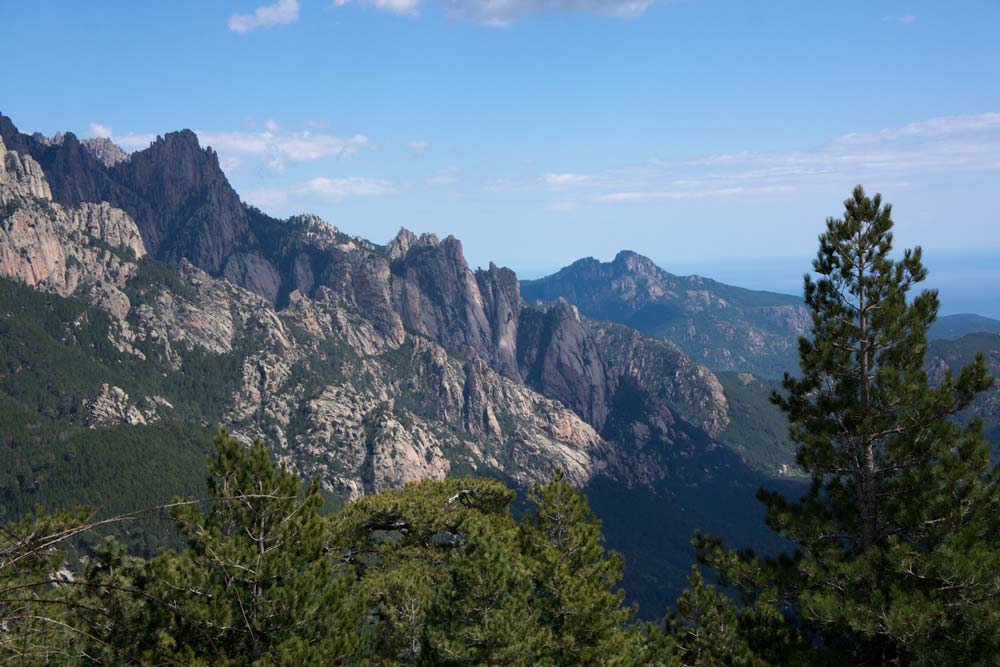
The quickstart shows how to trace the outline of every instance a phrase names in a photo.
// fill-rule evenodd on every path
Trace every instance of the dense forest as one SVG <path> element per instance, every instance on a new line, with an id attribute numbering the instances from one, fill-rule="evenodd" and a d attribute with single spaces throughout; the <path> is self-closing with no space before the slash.
<path id="1" fill-rule="evenodd" d="M 800 377 L 787 376 L 772 398 L 788 418 L 799 465 L 813 481 L 801 498 L 761 490 L 767 525 L 791 545 L 779 557 L 763 557 L 701 533 L 693 536 L 697 554 L 686 589 L 660 623 L 638 622 L 621 589 L 623 558 L 605 549 L 600 525 L 583 496 L 559 473 L 531 490 L 525 507 L 506 484 L 486 477 L 423 481 L 361 498 L 327 513 L 318 479 L 308 483 L 258 441 L 249 448 L 224 431 L 216 435 L 205 495 L 96 521 L 88 508 L 56 513 L 36 512 L 0 531 L 0 660 L 10 664 L 125 665 L 859 665 L 989 665 L 1000 652 L 1000 481 L 981 422 L 965 412 L 993 382 L 982 356 L 931 381 L 925 368 L 926 336 L 939 308 L 935 291 L 911 292 L 926 276 L 919 249 L 893 256 L 891 207 L 858 188 L 847 202 L 843 219 L 829 219 L 804 292 L 813 327 L 799 344 Z M 121 527 L 152 515 L 163 521 L 176 547 L 153 554 L 123 548 Z M 68 435 L 64 458 L 87 439 L 82 432 Z"/>

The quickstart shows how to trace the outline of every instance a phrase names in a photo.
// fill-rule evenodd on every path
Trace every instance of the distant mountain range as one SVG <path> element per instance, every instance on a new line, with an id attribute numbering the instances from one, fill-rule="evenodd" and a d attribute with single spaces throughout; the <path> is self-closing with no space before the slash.
<path id="1" fill-rule="evenodd" d="M 582 259 L 545 278 L 522 282 L 522 295 L 527 302 L 563 299 L 577 306 L 584 315 L 597 319 L 615 321 L 662 339 L 669 340 L 691 358 L 715 370 L 744 371 L 768 377 L 780 377 L 785 371 L 797 368 L 797 337 L 806 332 L 810 324 L 808 312 L 798 297 L 770 292 L 748 290 L 723 284 L 700 276 L 676 276 L 656 266 L 650 259 L 630 251 L 622 251 L 611 262 L 603 263 L 592 258 Z"/>
<path id="2" fill-rule="evenodd" d="M 929 335 L 929 339 L 956 340 L 970 334 L 987 333 L 1000 334 L 1000 320 L 990 318 L 974 314 L 956 314 L 939 317 L 931 328 Z"/>
<path id="3" fill-rule="evenodd" d="M 697 527 L 747 545 L 776 548 L 752 494 L 761 483 L 793 490 L 799 484 L 783 419 L 767 401 L 777 373 L 794 363 L 795 336 L 808 326 L 808 316 L 796 297 L 743 290 L 706 279 L 673 277 L 635 253 L 621 253 L 610 265 L 584 259 L 546 279 L 522 283 L 508 268 L 470 269 L 458 240 L 402 231 L 385 246 L 352 236 L 311 215 L 277 220 L 242 202 L 220 169 L 217 156 L 189 131 L 170 133 L 130 156 L 109 142 L 24 134 L 0 114 L 0 439 L 0 522 L 36 506 L 90 503 L 104 513 L 149 506 L 202 489 L 204 450 L 212 430 L 223 425 L 244 440 L 261 437 L 305 475 L 318 476 L 333 505 L 410 480 L 468 474 L 500 476 L 523 489 L 560 469 L 586 492 L 604 521 L 608 541 L 628 556 L 627 586 L 654 616 L 679 588 L 692 560 L 688 541 Z M 154 520 L 127 534 L 134 547 L 151 550 L 173 538 Z M 941 348 L 943 364 L 966 351 Z"/>
<path id="4" fill-rule="evenodd" d="M 631 251 L 622 251 L 610 262 L 601 262 L 593 258 L 581 259 L 549 276 L 521 282 L 522 297 L 529 302 L 551 302 L 562 299 L 578 307 L 583 315 L 597 319 L 617 322 L 671 342 L 692 359 L 716 371 L 749 372 L 764 378 L 777 378 L 798 368 L 797 338 L 808 331 L 811 322 L 801 297 L 765 291 L 756 291 L 728 285 L 700 276 L 677 276 L 659 267 L 650 259 Z M 971 333 L 1000 333 L 1000 321 L 973 314 L 959 314 L 939 317 L 929 333 L 929 338 L 954 340 Z"/>

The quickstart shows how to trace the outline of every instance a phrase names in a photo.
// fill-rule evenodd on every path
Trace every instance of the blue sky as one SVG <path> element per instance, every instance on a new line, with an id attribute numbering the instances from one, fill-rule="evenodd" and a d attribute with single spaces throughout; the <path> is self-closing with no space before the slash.
<path id="1" fill-rule="evenodd" d="M 947 313 L 970 309 L 1000 317 L 1000 2 L 727 2 L 707 0 L 286 0 L 63 3 L 0 1 L 0 40 L 6 54 L 0 107 L 22 130 L 106 135 L 133 151 L 158 134 L 187 126 L 218 151 L 226 172 L 243 198 L 272 213 L 316 212 L 345 231 L 384 243 L 400 227 L 459 236 L 473 266 L 494 260 L 530 278 L 589 254 L 606 260 L 624 247 L 649 255 L 670 271 L 703 273 L 751 286 L 795 291 L 824 223 L 859 181 L 894 203 L 899 245 L 922 244 Z"/>

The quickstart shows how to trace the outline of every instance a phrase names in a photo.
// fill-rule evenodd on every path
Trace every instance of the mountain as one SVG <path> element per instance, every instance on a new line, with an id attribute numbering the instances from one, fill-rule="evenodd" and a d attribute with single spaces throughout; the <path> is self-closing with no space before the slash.
<path id="1" fill-rule="evenodd" d="M 932 340 L 938 339 L 947 340 L 957 340 L 969 334 L 982 333 L 1000 334 L 1000 320 L 990 318 L 974 314 L 956 314 L 939 317 L 932 326 L 928 337 Z"/>
<path id="2" fill-rule="evenodd" d="M 577 306 L 585 316 L 617 322 L 671 342 L 692 359 L 714 370 L 750 372 L 768 378 L 775 378 L 797 367 L 797 337 L 806 331 L 810 324 L 808 312 L 798 297 L 769 292 L 753 291 L 727 285 L 699 276 L 676 276 L 658 267 L 649 259 L 630 251 L 622 251 L 610 262 L 604 263 L 592 258 L 581 259 L 549 276 L 536 280 L 522 282 L 522 295 L 527 302 L 565 300 Z"/>
<path id="3" fill-rule="evenodd" d="M 527 304 L 515 273 L 497 266 L 471 270 L 458 240 L 402 231 L 385 246 L 348 235 L 312 215 L 276 220 L 239 201 L 210 149 L 202 149 L 191 131 L 172 132 L 121 160 L 106 143 L 80 142 L 70 133 L 53 138 L 19 133 L 9 118 L 0 115 L 0 425 L 6 446 L 0 449 L 0 521 L 12 518 L 38 504 L 91 503 L 103 512 L 147 507 L 204 488 L 201 469 L 208 432 L 222 425 L 244 441 L 262 438 L 306 476 L 317 476 L 333 504 L 417 479 L 469 474 L 498 476 L 524 489 L 561 468 L 605 518 L 609 543 L 628 556 L 627 586 L 654 616 L 681 586 L 692 558 L 688 542 L 696 526 L 740 543 L 773 549 L 780 546 L 764 527 L 753 493 L 760 484 L 796 486 L 761 474 L 791 472 L 791 450 L 780 428 L 762 424 L 754 408 L 768 385 L 749 375 L 723 379 L 670 344 L 620 324 L 590 319 L 569 303 Z M 151 549 L 168 537 L 156 525 L 127 535 L 136 548 Z"/>

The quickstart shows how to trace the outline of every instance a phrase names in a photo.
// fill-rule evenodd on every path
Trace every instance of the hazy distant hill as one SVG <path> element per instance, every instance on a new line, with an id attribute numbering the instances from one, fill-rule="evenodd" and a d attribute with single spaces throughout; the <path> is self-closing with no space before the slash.
<path id="1" fill-rule="evenodd" d="M 956 340 L 968 334 L 979 333 L 1000 333 L 1000 320 L 990 318 L 974 314 L 956 314 L 939 317 L 930 330 L 929 335 L 930 340 L 939 339 Z"/>
<path id="2" fill-rule="evenodd" d="M 610 262 L 604 263 L 592 258 L 582 259 L 545 278 L 522 282 L 522 295 L 526 301 L 552 301 L 562 298 L 579 307 L 582 313 L 590 317 L 615 321 L 672 342 L 693 359 L 719 371 L 747 371 L 765 377 L 775 378 L 797 367 L 797 337 L 806 331 L 810 323 L 808 314 L 799 297 L 769 292 L 748 290 L 723 284 L 700 276 L 676 276 L 656 266 L 650 259 L 629 251 L 622 251 Z"/>

